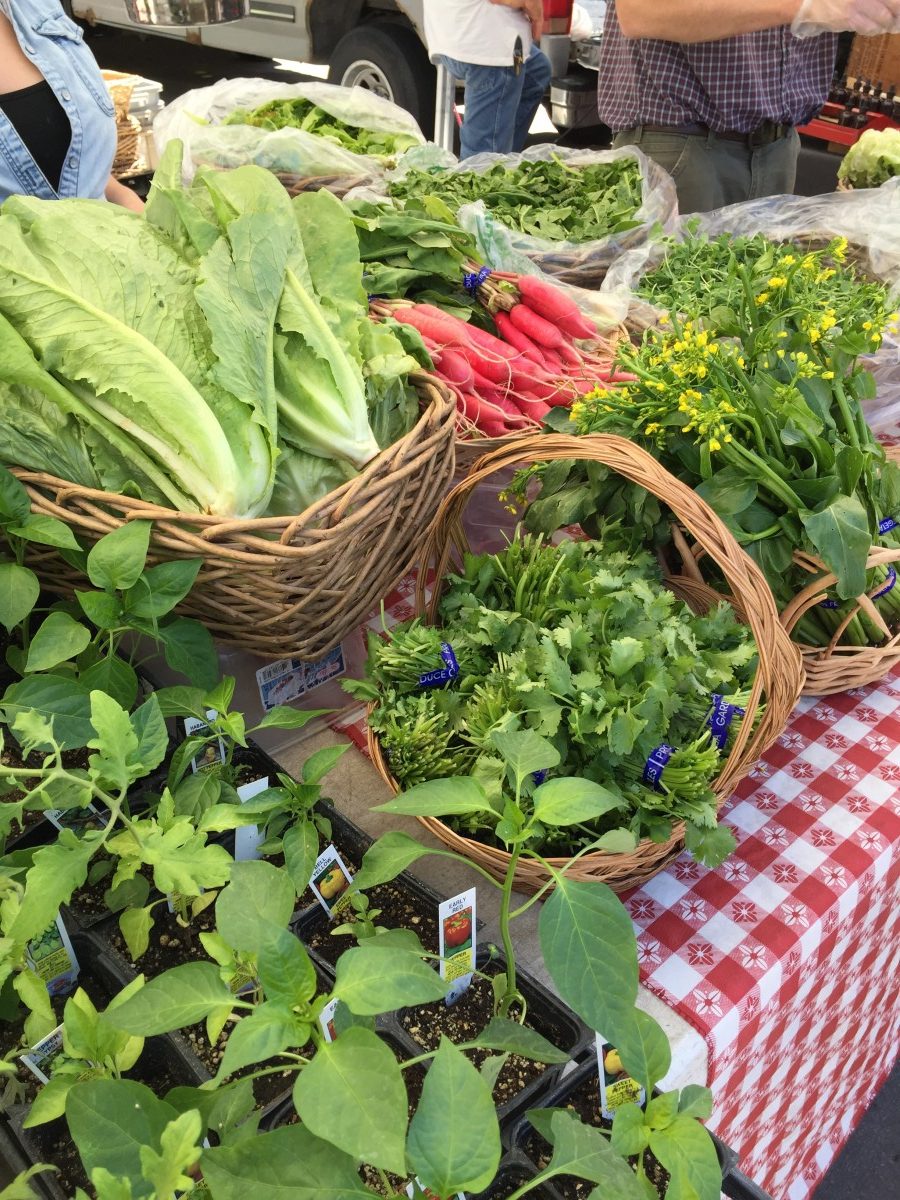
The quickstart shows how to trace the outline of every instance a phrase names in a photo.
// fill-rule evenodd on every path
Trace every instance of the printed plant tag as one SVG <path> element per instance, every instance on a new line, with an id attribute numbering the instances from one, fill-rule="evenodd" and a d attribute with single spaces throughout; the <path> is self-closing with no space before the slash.
<path id="1" fill-rule="evenodd" d="M 321 659 L 313 662 L 304 662 L 295 658 L 280 659 L 256 670 L 257 685 L 263 710 L 267 712 L 278 705 L 291 703 L 322 684 L 345 673 L 346 667 L 342 646 L 339 645 Z"/>
<path id="2" fill-rule="evenodd" d="M 62 917 L 57 915 L 56 920 L 43 934 L 29 942 L 26 949 L 26 955 L 29 965 L 46 984 L 50 996 L 64 995 L 72 990 L 79 974 L 79 965 Z"/>
<path id="3" fill-rule="evenodd" d="M 600 1111 L 603 1118 L 611 1121 L 617 1109 L 631 1103 L 644 1104 L 645 1092 L 642 1086 L 624 1071 L 617 1049 L 598 1033 L 596 1039 L 598 1066 Z"/>
<path id="4" fill-rule="evenodd" d="M 46 1084 L 51 1076 L 54 1061 L 64 1054 L 63 1041 L 63 1025 L 61 1024 L 33 1046 L 26 1054 L 20 1056 L 23 1064 L 42 1083 Z"/>
<path id="5" fill-rule="evenodd" d="M 330 844 L 318 857 L 310 883 L 311 888 L 316 898 L 332 918 L 349 906 L 350 899 L 349 886 L 352 881 L 352 876 L 334 846 Z"/>
<path id="6" fill-rule="evenodd" d="M 438 911 L 439 932 L 440 975 L 442 979 L 453 985 L 445 1000 L 448 1005 L 457 1001 L 470 984 L 475 968 L 476 889 L 472 888 L 441 903 Z"/>
<path id="7" fill-rule="evenodd" d="M 191 768 L 194 773 L 207 771 L 226 761 L 226 748 L 222 738 L 218 738 L 217 744 L 210 743 L 201 750 L 191 761 Z M 185 735 L 188 737 L 209 732 L 209 727 L 207 723 L 195 717 L 184 718 Z M 207 710 L 207 717 L 211 720 L 217 716 L 215 710 Z"/>
<path id="8" fill-rule="evenodd" d="M 92 803 L 87 806 L 69 809 L 50 809 L 45 811 L 44 816 L 59 830 L 68 829 L 79 835 L 89 830 L 102 829 L 105 823 L 100 813 Z"/>
<path id="9" fill-rule="evenodd" d="M 441 1200 L 438 1194 L 427 1187 L 423 1185 L 419 1177 L 415 1177 L 407 1186 L 406 1191 L 407 1196 L 412 1200 L 416 1194 L 425 1198 L 425 1200 Z M 466 1200 L 465 1194 L 460 1192 L 455 1194 L 454 1200 Z"/>
<path id="10" fill-rule="evenodd" d="M 339 998 L 334 998 L 328 1002 L 319 1015 L 319 1022 L 326 1040 L 329 1043 L 334 1041 L 337 1035 L 334 1020 L 337 1007 L 340 1002 Z"/>
<path id="11" fill-rule="evenodd" d="M 258 825 L 238 827 L 235 831 L 235 861 L 241 861 L 259 858 L 258 847 L 261 841 L 261 832 Z M 243 785 L 237 789 L 238 797 L 242 802 L 248 800 L 266 790 L 269 786 L 269 780 L 267 776 Z"/>

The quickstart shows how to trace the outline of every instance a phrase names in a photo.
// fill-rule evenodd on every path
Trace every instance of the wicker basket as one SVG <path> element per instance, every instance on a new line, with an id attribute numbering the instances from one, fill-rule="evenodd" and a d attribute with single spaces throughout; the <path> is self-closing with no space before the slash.
<path id="1" fill-rule="evenodd" d="M 310 660 L 320 658 L 363 622 L 414 561 L 453 475 L 455 402 L 451 392 L 427 375 L 413 378 L 424 410 L 414 429 L 378 457 L 356 477 L 297 516 L 231 520 L 180 512 L 122 496 L 74 485 L 45 474 L 16 469 L 31 498 L 33 513 L 52 515 L 66 522 L 82 542 L 92 542 L 131 519 L 152 520 L 150 562 L 201 557 L 204 561 L 195 586 L 178 611 L 199 618 L 216 637 L 267 658 L 294 657 Z M 31 544 L 30 564 L 48 589 L 69 596 L 85 577 L 50 548 Z"/>
<path id="2" fill-rule="evenodd" d="M 732 590 L 736 611 L 746 615 L 759 647 L 759 666 L 744 721 L 723 769 L 712 785 L 720 805 L 784 728 L 800 692 L 803 677 L 800 656 L 780 624 L 771 592 L 756 564 L 742 551 L 721 520 L 691 489 L 667 473 L 649 454 L 623 438 L 607 435 L 576 437 L 548 433 L 496 452 L 480 460 L 468 477 L 457 485 L 442 504 L 423 551 L 419 566 L 416 600 L 417 612 L 435 620 L 440 600 L 440 582 L 426 606 L 425 581 L 431 571 L 439 582 L 445 578 L 453 556 L 466 550 L 461 518 L 470 495 L 478 483 L 496 472 L 534 462 L 561 459 L 583 459 L 601 463 L 664 500 L 681 523 L 720 566 Z M 632 854 L 593 853 L 582 857 L 567 875 L 574 880 L 600 880 L 619 892 L 638 885 L 659 871 L 682 850 L 684 828 L 677 824 L 667 842 L 642 841 Z M 503 879 L 510 856 L 504 851 L 461 836 L 436 818 L 419 819 L 443 843 L 481 866 L 498 879 Z M 516 867 L 516 888 L 533 894 L 549 880 L 544 866 L 527 859 Z M 369 732 L 369 750 L 378 771 L 395 792 L 401 789 L 390 773 L 376 736 Z M 766 707 L 753 730 L 753 717 L 763 697 Z M 556 868 L 565 865 L 566 858 L 549 859 Z M 689 588 L 681 594 L 693 606 Z M 707 599 L 722 599 L 713 592 Z"/>

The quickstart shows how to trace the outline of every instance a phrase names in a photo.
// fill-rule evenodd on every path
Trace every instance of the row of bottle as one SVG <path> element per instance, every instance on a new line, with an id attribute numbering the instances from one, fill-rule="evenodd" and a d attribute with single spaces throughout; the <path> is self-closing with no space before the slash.
<path id="1" fill-rule="evenodd" d="M 896 96 L 897 88 L 893 82 L 886 92 L 881 81 L 874 85 L 869 80 L 855 80 L 852 85 L 848 82 L 847 75 L 843 75 L 832 87 L 829 97 L 831 103 L 842 106 L 843 110 L 838 119 L 838 124 L 855 128 L 862 128 L 867 124 L 869 115 L 878 113 L 900 123 L 900 97 Z"/>

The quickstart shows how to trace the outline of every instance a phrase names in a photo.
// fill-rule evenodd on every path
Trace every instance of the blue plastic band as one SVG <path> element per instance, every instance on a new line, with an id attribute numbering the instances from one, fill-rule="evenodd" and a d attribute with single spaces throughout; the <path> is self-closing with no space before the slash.
<path id="1" fill-rule="evenodd" d="M 440 655 L 445 667 L 431 671 L 419 676 L 418 683 L 419 688 L 429 688 L 442 686 L 456 679 L 461 671 L 452 648 L 449 643 L 442 642 Z"/>
<path id="2" fill-rule="evenodd" d="M 878 599 L 889 593 L 895 585 L 897 580 L 897 574 L 895 568 L 889 564 L 887 578 L 883 587 L 872 596 L 873 601 Z"/>
<path id="3" fill-rule="evenodd" d="M 486 266 L 482 266 L 477 272 L 464 272 L 463 277 L 463 285 L 465 290 L 474 296 L 478 289 L 492 273 L 490 268 Z"/>
<path id="4" fill-rule="evenodd" d="M 711 712 L 707 722 L 713 738 L 720 751 L 725 749 L 730 726 L 735 716 L 743 716 L 745 711 L 743 708 L 726 702 L 721 694 L 713 694 Z"/>
<path id="5" fill-rule="evenodd" d="M 675 750 L 667 744 L 662 744 L 651 752 L 646 762 L 643 774 L 643 783 L 661 792 L 660 783 L 664 769 Z"/>
<path id="6" fill-rule="evenodd" d="M 548 773 L 548 769 L 540 769 L 532 773 L 532 781 L 534 786 L 537 787 L 541 785 L 546 780 Z"/>
<path id="7" fill-rule="evenodd" d="M 879 532 L 883 534 L 889 532 L 900 525 L 900 521 L 891 517 L 883 518 L 879 523 Z"/>
<path id="8" fill-rule="evenodd" d="M 829 609 L 838 609 L 840 606 L 840 602 L 832 599 L 827 599 L 819 602 L 819 606 Z"/>

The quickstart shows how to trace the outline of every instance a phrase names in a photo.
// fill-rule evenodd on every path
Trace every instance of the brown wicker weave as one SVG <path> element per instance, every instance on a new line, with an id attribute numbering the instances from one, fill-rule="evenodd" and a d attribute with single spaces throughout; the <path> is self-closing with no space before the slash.
<path id="1" fill-rule="evenodd" d="M 376 458 L 356 477 L 297 516 L 230 520 L 179 512 L 142 501 L 74 485 L 48 475 L 19 469 L 15 472 L 28 489 L 34 513 L 54 515 L 67 523 L 81 542 L 92 542 L 130 519 L 152 520 L 150 561 L 201 557 L 204 561 L 195 586 L 178 611 L 201 619 L 216 637 L 270 659 L 288 656 L 317 660 L 357 627 L 411 566 L 453 476 L 455 401 L 448 389 L 427 375 L 414 378 L 424 411 L 413 430 Z M 66 564 L 52 548 L 31 544 L 29 563 L 49 590 L 68 595 L 85 584 L 83 574 Z"/>
<path id="2" fill-rule="evenodd" d="M 462 516 L 470 495 L 479 482 L 506 468 L 555 459 L 581 459 L 601 463 L 661 498 L 709 555 L 718 563 L 732 590 L 736 611 L 746 614 L 759 648 L 759 666 L 743 724 L 727 760 L 713 787 L 720 805 L 784 728 L 800 692 L 803 677 L 800 656 L 780 624 L 771 592 L 758 567 L 742 550 L 720 519 L 691 489 L 667 473 L 649 454 L 623 438 L 607 435 L 577 437 L 548 433 L 496 452 L 480 460 L 468 477 L 457 485 L 442 504 L 420 558 L 416 598 L 416 611 L 434 622 L 438 612 L 441 589 L 453 559 L 465 550 Z M 641 842 L 632 854 L 595 853 L 583 856 L 567 875 L 574 880 L 601 880 L 619 892 L 638 885 L 659 871 L 682 850 L 684 830 L 679 824 L 665 843 Z M 440 840 L 502 880 L 509 860 L 507 852 L 461 836 L 434 818 L 419 819 Z M 516 888 L 533 893 L 549 880 L 544 867 L 528 859 L 517 866 Z M 369 750 L 379 773 L 396 792 L 400 788 L 391 775 L 376 737 L 369 731 Z M 438 583 L 427 606 L 424 584 L 431 570 Z M 762 699 L 766 706 L 754 729 L 754 715 Z M 556 867 L 564 866 L 566 858 L 548 860 Z M 708 599 L 720 600 L 714 592 Z"/>

